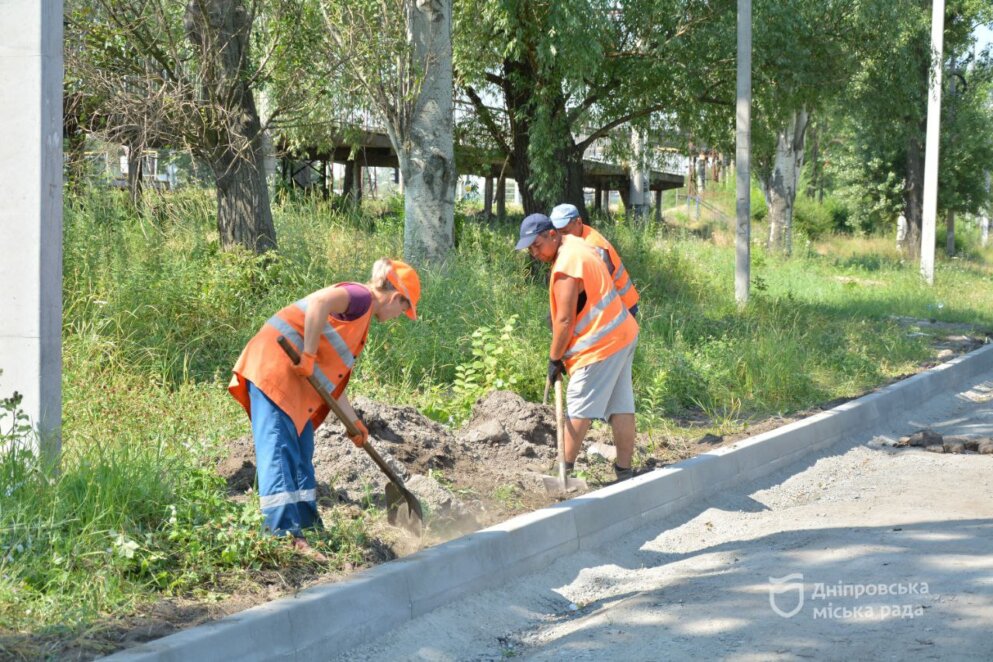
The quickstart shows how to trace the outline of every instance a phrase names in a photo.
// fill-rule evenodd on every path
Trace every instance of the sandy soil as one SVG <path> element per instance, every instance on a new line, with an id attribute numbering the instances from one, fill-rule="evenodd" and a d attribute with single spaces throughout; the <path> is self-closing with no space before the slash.
<path id="1" fill-rule="evenodd" d="M 505 658 L 591 660 L 725 659 L 729 660 L 860 659 L 990 659 L 993 637 L 993 455 L 929 453 L 920 448 L 894 448 L 889 443 L 926 426 L 946 435 L 993 436 L 993 381 L 964 393 L 945 396 L 885 427 L 842 442 L 804 463 L 727 493 L 596 550 L 565 556 L 540 573 L 527 576 L 499 591 L 488 591 L 441 608 L 342 658 L 350 660 L 496 660 Z"/>

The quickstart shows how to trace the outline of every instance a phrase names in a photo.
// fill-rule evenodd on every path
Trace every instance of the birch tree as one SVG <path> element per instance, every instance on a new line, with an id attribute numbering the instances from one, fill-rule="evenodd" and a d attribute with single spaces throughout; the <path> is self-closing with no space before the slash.
<path id="1" fill-rule="evenodd" d="M 753 141 L 754 167 L 766 200 L 769 228 L 768 247 L 789 254 L 792 250 L 793 211 L 804 155 L 805 138 L 812 113 L 816 113 L 843 90 L 864 54 L 870 17 L 879 18 L 864 9 L 878 0 L 795 0 L 785 3 L 775 0 L 756 1 L 755 40 L 755 95 L 757 108 Z"/>
<path id="2" fill-rule="evenodd" d="M 404 256 L 413 263 L 437 263 L 445 260 L 454 244 L 454 196 L 457 177 L 453 148 L 452 9 L 452 0 L 319 0 L 326 31 L 326 59 L 340 65 L 344 90 L 368 99 L 383 121 L 391 144 L 397 154 L 404 185 Z"/>

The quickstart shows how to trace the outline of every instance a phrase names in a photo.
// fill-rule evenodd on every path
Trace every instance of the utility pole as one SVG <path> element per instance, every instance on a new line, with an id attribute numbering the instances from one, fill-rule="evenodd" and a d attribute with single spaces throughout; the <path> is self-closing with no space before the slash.
<path id="1" fill-rule="evenodd" d="M 735 294 L 738 305 L 742 307 L 747 304 L 749 297 L 750 265 L 750 153 L 751 76 L 752 20 L 751 0 L 738 0 L 737 31 L 737 93 L 736 116 L 736 187 L 737 205 L 735 280 Z"/>
<path id="2" fill-rule="evenodd" d="M 37 454 L 48 467 L 58 462 L 61 447 L 62 203 L 63 0 L 0 0 L 0 124 L 5 130 L 0 146 L 0 177 L 4 192 L 0 213 L 0 236 L 5 237 L 0 252 L 0 311 L 0 400 L 10 398 L 15 391 L 23 397 L 19 405 L 35 432 L 34 438 L 24 440 L 20 446 Z M 0 447 L 4 453 L 14 449 Z"/>
<path id="3" fill-rule="evenodd" d="M 920 272 L 928 284 L 934 285 L 935 249 L 938 181 L 943 50 L 943 33 L 945 4 L 944 0 L 933 0 L 931 40 L 932 69 L 930 79 L 928 107 L 924 181 Z"/>

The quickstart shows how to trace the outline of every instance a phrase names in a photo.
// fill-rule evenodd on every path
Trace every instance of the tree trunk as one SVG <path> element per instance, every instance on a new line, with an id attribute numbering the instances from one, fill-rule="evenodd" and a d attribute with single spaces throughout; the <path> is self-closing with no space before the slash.
<path id="1" fill-rule="evenodd" d="M 915 262 L 920 258 L 923 217 L 924 154 L 924 146 L 921 140 L 927 128 L 919 127 L 919 132 L 911 132 L 908 138 L 906 149 L 907 169 L 907 178 L 904 191 L 905 207 L 905 214 L 907 221 L 907 236 L 903 244 L 906 259 Z"/>
<path id="2" fill-rule="evenodd" d="M 552 130 L 555 134 L 547 138 L 550 143 L 556 146 L 553 153 L 555 164 L 562 168 L 561 177 L 554 182 L 550 190 L 540 190 L 534 174 L 535 170 L 530 151 L 532 130 L 535 123 L 533 115 L 538 105 L 534 98 L 535 90 L 534 81 L 539 77 L 531 62 L 505 60 L 503 66 L 502 86 L 510 122 L 512 161 L 525 215 L 538 212 L 546 213 L 557 204 L 565 202 L 574 204 L 585 219 L 587 213 L 583 188 L 584 170 L 582 153 L 578 150 L 574 139 L 565 123 L 555 124 Z M 550 111 L 553 116 L 563 116 L 567 114 L 565 97 L 558 94 Z"/>
<path id="3" fill-rule="evenodd" d="M 494 182 L 494 178 L 488 175 L 485 177 L 484 190 L 483 211 L 485 219 L 488 220 L 492 219 L 493 213 Z"/>
<path id="4" fill-rule="evenodd" d="M 188 39 L 198 50 L 203 62 L 202 92 L 207 106 L 219 112 L 214 124 L 204 127 L 203 144 L 200 149 L 210 164 L 216 180 L 218 210 L 217 215 L 218 230 L 222 247 L 228 249 L 240 245 L 260 254 L 276 248 L 276 238 L 263 162 L 263 142 L 261 121 L 249 82 L 249 56 L 253 14 L 245 8 L 243 0 L 190 0 L 186 6 L 184 25 Z"/>
<path id="5" fill-rule="evenodd" d="M 507 180 L 505 176 L 501 174 L 497 180 L 497 189 L 495 195 L 497 220 L 502 223 L 506 220 L 506 190 Z"/>
<path id="6" fill-rule="evenodd" d="M 128 169 L 127 178 L 127 182 L 130 202 L 132 207 L 135 211 L 140 211 L 142 203 L 142 150 L 139 146 L 129 145 L 124 148 L 127 150 L 127 165 Z"/>
<path id="7" fill-rule="evenodd" d="M 814 199 L 817 194 L 819 181 L 821 176 L 820 173 L 821 166 L 820 159 L 820 138 L 819 123 L 812 122 L 810 128 L 810 156 L 809 160 L 810 168 L 810 176 L 807 183 L 805 194 L 808 199 Z"/>
<path id="8" fill-rule="evenodd" d="M 805 109 L 794 113 L 788 126 L 778 134 L 774 166 L 770 174 L 764 178 L 762 183 L 768 209 L 769 229 L 769 249 L 780 250 L 789 255 L 792 249 L 792 223 L 797 184 L 803 160 L 803 146 L 808 117 Z"/>
<path id="9" fill-rule="evenodd" d="M 457 175 L 455 167 L 453 139 L 453 82 L 451 28 L 452 0 L 417 0 L 415 9 L 410 12 L 409 38 L 414 48 L 415 60 L 421 64 L 424 78 L 411 121 L 409 139 L 397 153 L 405 185 L 405 211 L 404 254 L 406 259 L 416 264 L 439 263 L 446 259 L 454 244 L 454 198 Z"/>
<path id="10" fill-rule="evenodd" d="M 946 214 L 946 253 L 948 257 L 953 257 L 955 254 L 955 215 L 953 211 L 947 209 Z"/>
<path id="11" fill-rule="evenodd" d="M 276 240 L 271 211 L 267 184 L 260 154 L 253 160 L 233 151 L 211 164 L 216 180 L 218 227 L 222 247 L 228 249 L 240 245 L 260 254 L 276 248 Z"/>

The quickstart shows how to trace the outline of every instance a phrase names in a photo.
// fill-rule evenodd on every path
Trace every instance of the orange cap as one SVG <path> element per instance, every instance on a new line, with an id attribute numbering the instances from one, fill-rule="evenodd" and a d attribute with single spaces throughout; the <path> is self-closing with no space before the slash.
<path id="1" fill-rule="evenodd" d="M 405 314 L 413 320 L 417 320 L 416 308 L 421 292 L 420 278 L 414 268 L 402 261 L 396 260 L 391 260 L 392 269 L 387 274 L 387 280 L 411 303 Z"/>

